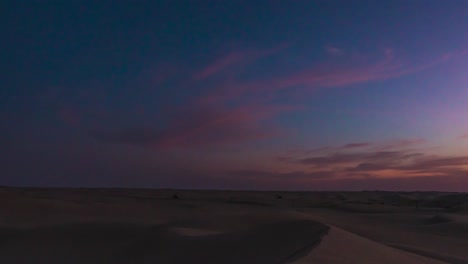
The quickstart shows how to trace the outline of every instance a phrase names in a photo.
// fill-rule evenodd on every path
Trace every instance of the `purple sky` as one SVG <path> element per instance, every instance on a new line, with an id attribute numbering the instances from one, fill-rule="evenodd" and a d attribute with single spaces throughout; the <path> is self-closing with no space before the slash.
<path id="1" fill-rule="evenodd" d="M 390 1 L 141 1 L 130 4 L 126 1 L 81 1 L 54 2 L 32 1 L 7 1 L 0 10 L 7 23 L 2 24 L 2 88 L 0 94 L 0 185 L 39 186 L 86 186 L 312 190 L 435 190 L 468 191 L 468 3 L 464 1 L 412 0 Z"/>

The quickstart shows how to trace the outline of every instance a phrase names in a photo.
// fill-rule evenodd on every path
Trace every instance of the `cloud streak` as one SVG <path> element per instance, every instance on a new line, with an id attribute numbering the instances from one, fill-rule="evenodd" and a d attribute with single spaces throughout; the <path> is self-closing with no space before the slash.
<path id="1" fill-rule="evenodd" d="M 245 65 L 250 62 L 252 62 L 259 59 L 259 58 L 271 56 L 287 47 L 289 45 L 277 45 L 279 46 L 270 49 L 260 50 L 239 50 L 231 52 L 227 54 L 216 59 L 200 70 L 195 72 L 192 78 L 196 81 L 201 81 L 205 79 L 210 78 L 228 70 L 232 67 L 236 65 Z"/>
<path id="2" fill-rule="evenodd" d="M 362 148 L 371 146 L 371 143 L 367 143 L 368 142 L 364 143 L 350 143 L 345 145 L 340 148 L 344 149 L 349 149 Z"/>
<path id="3" fill-rule="evenodd" d="M 229 108 L 218 106 L 200 106 L 196 107 L 188 107 L 182 110 L 163 128 L 136 128 L 105 132 L 96 133 L 95 137 L 117 143 L 121 143 L 161 149 L 203 147 L 237 144 L 248 141 L 265 139 L 281 135 L 281 131 L 266 124 L 262 124 L 262 121 L 269 118 L 279 112 L 288 111 L 287 107 L 283 106 L 244 106 L 240 108 Z"/>
<path id="4" fill-rule="evenodd" d="M 259 170 L 252 170 L 248 171 L 230 171 L 222 179 L 226 182 L 231 182 L 238 178 L 245 179 L 249 186 L 253 186 L 258 189 L 275 190 L 304 190 L 308 191 L 315 190 L 351 190 L 360 191 L 364 190 L 413 191 L 465 191 L 468 186 L 468 179 L 466 171 L 460 170 L 444 171 L 444 173 L 421 176 L 387 177 L 379 177 L 372 174 L 372 172 L 351 172 L 319 171 L 315 172 L 295 171 L 290 173 Z"/>
<path id="5" fill-rule="evenodd" d="M 326 52 L 334 56 L 340 55 L 343 54 L 343 50 L 336 47 L 329 45 L 327 45 L 324 47 Z"/>
<path id="6" fill-rule="evenodd" d="M 239 63 L 245 61 L 247 54 L 248 53 L 242 52 L 233 52 L 225 56 L 218 59 L 214 62 L 204 68 L 200 71 L 195 73 L 193 78 L 196 80 L 200 80 L 208 78 L 213 76 L 217 74 L 231 66 Z"/>
<path id="7" fill-rule="evenodd" d="M 468 175 L 468 156 L 443 156 L 426 153 L 422 151 L 417 152 L 403 148 L 385 151 L 372 149 L 344 149 L 342 147 L 328 150 L 329 153 L 316 153 L 312 155 L 296 156 L 282 156 L 281 162 L 292 164 L 296 166 L 303 166 L 303 169 L 309 171 L 331 171 L 334 178 L 342 178 L 344 179 L 358 175 L 366 175 L 370 177 L 384 178 L 389 177 L 432 176 L 437 176 Z M 412 139 L 408 141 L 414 142 Z"/>
<path id="8" fill-rule="evenodd" d="M 265 139 L 279 135 L 281 130 L 273 125 L 275 118 L 283 113 L 300 109 L 300 100 L 296 100 L 295 106 L 278 104 L 276 98 L 281 97 L 281 91 L 299 87 L 301 99 L 310 91 L 320 88 L 343 87 L 359 83 L 384 80 L 401 76 L 422 70 L 447 59 L 436 59 L 432 62 L 422 65 L 412 65 L 397 58 L 393 50 L 387 49 L 374 59 L 369 59 L 369 56 L 341 56 L 337 59 L 314 64 L 301 70 L 284 75 L 265 79 L 243 79 L 241 72 L 249 72 L 249 66 L 253 66 L 258 58 L 274 55 L 280 48 L 261 51 L 237 51 L 215 60 L 204 68 L 192 74 L 192 81 L 181 81 L 179 85 L 175 84 L 175 89 L 190 89 L 201 86 L 205 87 L 199 96 L 193 97 L 183 105 L 170 112 L 172 117 L 162 125 L 134 127 L 96 133 L 97 137 L 112 142 L 167 149 L 172 148 L 184 148 L 234 144 Z M 419 139 L 411 141 L 393 142 L 385 146 L 381 146 L 382 150 L 425 143 Z M 338 158 L 346 159 L 348 156 L 326 157 L 303 160 L 302 163 L 326 163 Z M 350 150 L 371 147 L 370 143 L 351 143 L 341 148 Z M 329 47 L 328 52 L 338 52 L 337 48 Z M 221 76 L 213 81 L 207 81 L 214 76 Z M 237 69 L 234 65 L 242 65 L 242 69 Z"/>
<path id="9" fill-rule="evenodd" d="M 362 56 L 344 56 L 337 60 L 328 60 L 313 64 L 300 70 L 281 76 L 277 76 L 267 79 L 253 80 L 245 81 L 241 80 L 233 81 L 228 85 L 224 85 L 215 91 L 221 101 L 227 101 L 240 98 L 262 98 L 266 96 L 273 99 L 279 92 L 284 90 L 302 88 L 298 96 L 302 97 L 311 91 L 321 88 L 325 88 L 344 87 L 356 84 L 377 81 L 381 81 L 399 77 L 421 71 L 447 61 L 455 56 L 454 55 L 437 57 L 425 63 L 415 64 L 397 57 L 392 49 L 386 49 L 379 55 L 372 59 L 370 55 Z"/>
<path id="10" fill-rule="evenodd" d="M 428 142 L 424 139 L 420 138 L 413 138 L 409 139 L 406 139 L 396 140 L 379 145 L 381 146 L 376 146 L 377 149 L 382 150 L 396 149 L 403 148 L 413 147 L 423 145 L 427 143 Z"/>

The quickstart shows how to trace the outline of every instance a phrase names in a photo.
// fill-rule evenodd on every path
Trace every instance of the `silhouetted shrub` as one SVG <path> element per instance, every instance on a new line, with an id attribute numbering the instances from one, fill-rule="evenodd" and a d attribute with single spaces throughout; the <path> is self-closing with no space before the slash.
<path id="1" fill-rule="evenodd" d="M 278 199 L 278 200 L 283 198 L 282 195 L 278 194 L 276 195 L 276 199 Z"/>
<path id="2" fill-rule="evenodd" d="M 175 194 L 171 197 L 175 200 L 178 200 L 179 198 L 180 197 L 176 194 Z"/>

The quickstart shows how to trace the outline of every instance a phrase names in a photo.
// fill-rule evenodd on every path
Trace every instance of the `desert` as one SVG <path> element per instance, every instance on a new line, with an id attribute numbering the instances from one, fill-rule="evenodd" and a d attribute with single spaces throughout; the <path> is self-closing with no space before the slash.
<path id="1" fill-rule="evenodd" d="M 468 263 L 468 220 L 467 207 L 468 195 L 463 193 L 416 192 L 305 192 L 178 190 L 73 188 L 19 188 L 3 187 L 0 191 L 2 202 L 0 214 L 2 238 L 0 249 L 0 263 L 245 263 Z"/>
<path id="2" fill-rule="evenodd" d="M 1 0 L 0 74 L 0 264 L 343 264 L 468 264 L 468 0 L 136 0 Z"/>

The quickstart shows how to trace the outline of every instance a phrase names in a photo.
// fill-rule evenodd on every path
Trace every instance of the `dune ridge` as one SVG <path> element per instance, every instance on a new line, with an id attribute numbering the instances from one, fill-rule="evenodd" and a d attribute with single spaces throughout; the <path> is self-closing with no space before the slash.
<path id="1" fill-rule="evenodd" d="M 297 264 L 322 263 L 333 264 L 373 264 L 377 263 L 388 264 L 437 264 L 452 263 L 437 260 L 416 254 L 398 250 L 372 241 L 335 227 L 331 227 L 327 236 L 324 237 L 322 242 L 311 252 L 303 258 L 292 263 Z"/>

